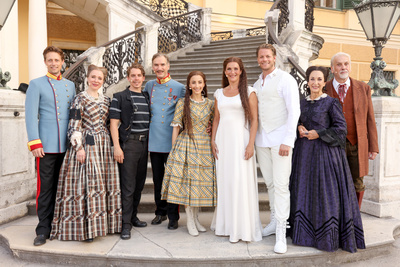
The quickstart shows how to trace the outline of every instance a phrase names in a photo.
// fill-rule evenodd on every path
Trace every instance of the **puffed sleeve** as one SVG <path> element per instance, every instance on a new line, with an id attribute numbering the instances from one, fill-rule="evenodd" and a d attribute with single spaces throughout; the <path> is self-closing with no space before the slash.
<path id="1" fill-rule="evenodd" d="M 330 146 L 339 146 L 344 149 L 345 149 L 347 131 L 347 127 L 345 119 L 342 110 L 341 106 L 338 99 L 334 99 L 328 112 L 330 119 L 331 123 L 329 128 L 316 130 L 321 140 L 325 142 Z"/>
<path id="2" fill-rule="evenodd" d="M 214 93 L 214 97 L 218 102 L 219 100 L 219 99 L 222 89 L 217 89 Z"/>
<path id="3" fill-rule="evenodd" d="M 255 92 L 257 96 L 257 89 L 253 87 L 249 86 L 248 87 L 248 95 L 249 97 L 251 93 L 254 92 Z"/>
<path id="4" fill-rule="evenodd" d="M 79 150 L 82 146 L 82 123 L 83 103 L 82 94 L 78 94 L 74 99 L 74 100 L 71 106 L 70 111 L 68 130 L 67 134 L 70 140 L 72 146 L 75 150 Z"/>
<path id="5" fill-rule="evenodd" d="M 184 102 L 184 98 L 180 98 L 177 103 L 175 110 L 174 117 L 171 123 L 171 126 L 175 127 L 176 126 L 181 126 L 179 127 L 183 128 L 183 116 Z"/>

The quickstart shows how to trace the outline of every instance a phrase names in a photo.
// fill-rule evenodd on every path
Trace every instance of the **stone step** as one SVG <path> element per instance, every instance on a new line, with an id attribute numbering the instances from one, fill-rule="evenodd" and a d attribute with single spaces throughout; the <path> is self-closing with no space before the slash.
<path id="1" fill-rule="evenodd" d="M 255 43 L 251 44 L 235 44 L 223 46 L 204 46 L 200 48 L 196 48 L 193 52 L 214 52 L 216 51 L 221 52 L 228 51 L 234 53 L 238 53 L 252 51 L 255 55 L 257 47 L 261 44 L 259 43 Z"/>
<path id="2" fill-rule="evenodd" d="M 208 61 L 200 62 L 192 62 L 194 61 L 183 62 L 179 61 L 171 62 L 171 72 L 178 72 L 182 70 L 188 72 L 189 72 L 193 69 L 198 70 L 213 70 L 217 69 L 222 71 L 223 67 L 223 60 L 219 61 L 212 58 L 211 57 Z M 248 60 L 244 62 L 243 63 L 246 69 L 246 71 L 250 68 L 254 68 L 258 70 L 260 73 L 260 69 L 258 64 L 256 60 Z"/>
<path id="3" fill-rule="evenodd" d="M 177 60 L 171 60 L 171 66 L 176 66 L 177 64 L 184 63 L 199 64 L 204 63 L 217 64 L 221 64 L 222 66 L 223 61 L 228 57 L 224 56 L 204 57 L 200 57 L 196 58 L 195 63 L 193 59 L 185 56 L 179 56 Z M 240 57 L 245 65 L 248 63 L 255 63 L 256 61 L 256 56 L 254 52 L 254 55 L 252 55 L 240 56 Z"/>
<path id="4" fill-rule="evenodd" d="M 204 46 L 204 47 L 215 46 L 222 46 L 236 44 L 246 44 L 259 43 L 261 44 L 266 42 L 266 35 L 261 35 L 257 36 L 254 36 L 242 38 L 231 38 L 233 39 L 214 41 L 209 44 L 205 45 Z"/>
<path id="5" fill-rule="evenodd" d="M 244 48 L 243 49 L 237 50 L 225 50 L 221 49 L 221 51 L 212 51 L 214 50 L 206 51 L 197 51 L 187 52 L 185 55 L 194 59 L 200 57 L 209 57 L 218 55 L 219 56 L 231 57 L 232 56 L 240 57 L 241 56 L 255 56 L 255 50 L 248 50 Z"/>
<path id="6" fill-rule="evenodd" d="M 146 178 L 145 185 L 142 194 L 141 201 L 138 208 L 139 213 L 153 213 L 156 208 L 154 200 L 154 188 L 152 178 Z M 269 210 L 269 200 L 266 186 L 262 177 L 259 177 L 258 180 L 259 202 L 259 206 L 260 210 Z M 28 215 L 36 215 L 36 204 L 35 200 L 31 200 L 28 205 Z M 213 211 L 214 208 L 202 208 L 202 210 L 207 211 Z"/>
<path id="7" fill-rule="evenodd" d="M 110 234 L 104 237 L 98 237 L 91 243 L 86 242 L 49 240 L 43 246 L 33 246 L 32 242 L 35 236 L 35 229 L 37 222 L 36 216 L 29 216 L 4 224 L 0 229 L 1 244 L 16 258 L 15 266 L 128 266 L 189 266 L 193 267 L 216 266 L 244 267 L 257 266 L 289 266 L 293 267 L 314 266 L 395 266 L 398 252 L 393 234 L 399 229 L 400 220 L 392 218 L 377 218 L 362 213 L 366 245 L 366 249 L 361 249 L 356 253 L 349 253 L 340 249 L 335 252 L 324 252 L 311 247 L 306 247 L 293 245 L 290 237 L 287 238 L 288 251 L 284 254 L 277 254 L 273 252 L 275 241 L 275 236 L 264 237 L 260 242 L 244 242 L 230 243 L 227 237 L 216 236 L 214 232 L 209 229 L 213 216 L 213 212 L 199 212 L 199 221 L 206 227 L 207 231 L 196 237 L 189 236 L 186 225 L 186 214 L 182 211 L 178 229 L 172 231 L 167 229 L 167 220 L 160 225 L 150 225 L 154 214 L 139 214 L 141 220 L 148 222 L 148 226 L 143 228 L 133 228 L 131 240 L 121 240 L 119 234 Z M 261 212 L 260 216 L 263 227 L 269 222 L 269 212 Z M 381 261 L 373 260 L 373 265 L 369 260 L 375 257 L 386 259 Z"/>

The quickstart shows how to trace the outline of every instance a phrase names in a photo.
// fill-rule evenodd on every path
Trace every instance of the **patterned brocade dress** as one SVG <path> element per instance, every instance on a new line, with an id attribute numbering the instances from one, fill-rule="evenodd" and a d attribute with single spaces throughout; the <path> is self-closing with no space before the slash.
<path id="1" fill-rule="evenodd" d="M 300 121 L 307 130 L 317 130 L 319 138 L 312 140 L 305 138 L 298 138 L 295 143 L 292 161 L 292 171 L 290 179 L 290 186 L 291 202 L 289 223 L 292 227 L 288 229 L 294 245 L 315 247 L 325 251 L 335 251 L 339 248 L 354 253 L 358 248 L 365 249 L 365 243 L 362 222 L 352 178 L 345 153 L 346 123 L 339 101 L 324 94 L 320 98 L 312 101 L 308 98 L 301 101 L 301 112 Z"/>
<path id="2" fill-rule="evenodd" d="M 163 182 L 161 199 L 168 201 L 166 202 L 197 207 L 215 206 L 217 198 L 215 168 L 210 142 L 211 138 L 206 131 L 209 121 L 213 118 L 214 108 L 214 101 L 206 98 L 201 102 L 196 102 L 191 99 L 190 106 L 193 131 L 193 139 L 190 138 L 188 133 L 185 128 L 178 136 L 174 144 L 167 160 Z M 184 99 L 180 99 L 177 104 L 175 111 L 174 118 L 171 125 L 183 127 L 183 119 Z"/>
<path id="3" fill-rule="evenodd" d="M 90 96 L 85 91 L 76 96 L 71 107 L 68 131 L 68 136 L 71 140 L 72 135 L 81 134 L 82 146 L 86 154 L 85 164 L 79 163 L 76 158 L 77 152 L 80 146 L 75 144 L 68 149 L 60 172 L 56 198 L 55 208 L 50 239 L 69 240 L 75 240 L 80 241 L 106 235 L 106 234 L 120 232 L 122 215 L 120 195 L 121 195 L 117 162 L 113 158 L 109 131 L 106 126 L 106 121 L 108 117 L 110 102 L 110 98 L 101 95 L 97 100 Z"/>

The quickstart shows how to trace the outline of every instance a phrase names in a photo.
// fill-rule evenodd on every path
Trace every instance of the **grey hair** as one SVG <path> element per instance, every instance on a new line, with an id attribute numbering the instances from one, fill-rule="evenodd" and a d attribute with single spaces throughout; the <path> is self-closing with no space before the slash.
<path id="1" fill-rule="evenodd" d="M 331 61 L 331 67 L 333 66 L 333 62 L 336 57 L 340 56 L 344 56 L 348 57 L 350 65 L 351 63 L 351 56 L 348 54 L 344 52 L 340 52 L 336 53 L 336 54 L 332 56 Z"/>

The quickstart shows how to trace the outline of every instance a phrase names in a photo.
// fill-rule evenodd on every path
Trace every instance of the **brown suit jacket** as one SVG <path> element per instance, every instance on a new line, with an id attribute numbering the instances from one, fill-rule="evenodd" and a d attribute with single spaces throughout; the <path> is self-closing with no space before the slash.
<path id="1" fill-rule="evenodd" d="M 354 110 L 357 133 L 359 168 L 359 175 L 362 177 L 368 174 L 368 152 L 379 152 L 378 145 L 377 129 L 376 126 L 375 119 L 371 97 L 371 89 L 369 85 L 363 82 L 350 78 L 350 82 L 352 87 L 353 92 Z M 334 89 L 333 86 L 333 80 L 326 82 L 326 92 L 329 96 L 334 97 L 333 94 Z"/>

